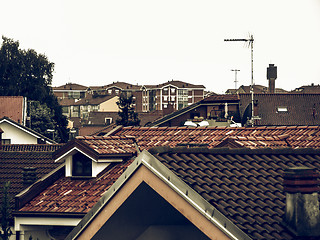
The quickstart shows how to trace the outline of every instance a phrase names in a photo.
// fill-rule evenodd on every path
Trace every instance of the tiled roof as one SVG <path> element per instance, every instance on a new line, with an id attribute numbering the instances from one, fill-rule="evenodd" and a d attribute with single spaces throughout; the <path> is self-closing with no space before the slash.
<path id="1" fill-rule="evenodd" d="M 51 171 L 61 164 L 55 163 L 52 157 L 52 151 L 37 151 L 40 149 L 35 149 L 32 151 L 19 151 L 23 149 L 21 148 L 17 149 L 18 151 L 13 151 L 12 152 L 13 148 L 6 149 L 7 145 L 3 145 L 4 150 L 5 151 L 0 151 L 0 186 L 2 187 L 5 182 L 10 181 L 11 183 L 9 190 L 9 193 L 12 198 L 23 190 L 25 187 L 23 184 L 23 168 L 28 167 L 35 167 L 36 169 L 38 179 Z M 11 208 L 14 209 L 14 203 L 12 199 Z M 0 191 L 0 199 L 2 199 L 2 191 Z M 52 150 L 51 144 L 49 148 Z M 25 149 L 28 147 L 22 147 Z M 29 147 L 28 150 L 32 150 Z"/>
<path id="2" fill-rule="evenodd" d="M 53 152 L 57 150 L 64 145 L 62 144 L 4 144 L 6 145 L 2 145 L 2 151 L 11 152 Z"/>
<path id="3" fill-rule="evenodd" d="M 141 149 L 148 149 L 155 146 L 170 146 L 172 147 L 183 144 L 206 144 L 210 149 L 215 147 L 229 137 L 237 137 L 239 142 L 247 147 L 250 142 L 255 142 L 251 144 L 251 146 L 262 147 L 277 147 L 290 146 L 294 148 L 303 148 L 307 147 L 320 148 L 320 126 L 282 126 L 280 127 L 255 127 L 251 128 L 239 127 L 127 127 L 119 128 L 110 135 L 116 136 L 134 136 L 138 144 Z M 245 145 L 245 137 L 248 141 Z"/>
<path id="4" fill-rule="evenodd" d="M 67 98 L 62 98 L 64 99 L 58 98 L 58 101 L 61 106 L 71 106 L 75 105 L 75 99 L 69 98 L 71 99 Z"/>
<path id="5" fill-rule="evenodd" d="M 123 90 L 139 90 L 141 89 L 141 85 L 136 85 L 124 82 L 114 82 L 111 84 L 106 85 L 102 87 L 99 88 L 109 89 L 108 88 L 116 87 L 119 88 Z"/>
<path id="6" fill-rule="evenodd" d="M 51 88 L 54 90 L 86 90 L 88 87 L 81 85 L 73 83 L 67 83 L 67 84 L 60 86 Z"/>
<path id="7" fill-rule="evenodd" d="M 7 117 L 18 123 L 22 124 L 23 120 L 24 110 L 23 101 L 24 103 L 24 97 L 20 96 L 0 96 L 0 119 L 4 117 Z"/>
<path id="8" fill-rule="evenodd" d="M 56 181 L 29 202 L 19 209 L 19 212 L 66 213 L 87 213 L 118 178 L 132 161 L 131 160 L 109 165 L 108 167 L 95 178 L 91 179 L 80 179 L 68 178 L 63 176 Z"/>
<path id="9" fill-rule="evenodd" d="M 109 96 L 96 97 L 93 97 L 93 95 L 89 95 L 74 103 L 73 105 L 98 105 L 118 96 L 107 95 Z"/>
<path id="10" fill-rule="evenodd" d="M 135 142 L 133 138 L 122 136 L 78 136 L 73 140 L 69 142 L 63 147 L 54 153 L 54 158 L 56 159 L 61 156 L 67 151 L 75 147 L 77 147 L 97 159 L 106 157 L 111 156 L 118 156 L 123 155 L 132 156 L 136 154 L 137 150 Z"/>
<path id="11" fill-rule="evenodd" d="M 203 88 L 203 89 L 205 88 L 204 85 L 197 85 L 177 80 L 174 80 L 166 82 L 156 85 L 144 85 L 148 88 L 159 88 L 164 87 L 168 85 L 173 85 L 179 88 Z"/>
<path id="12" fill-rule="evenodd" d="M 240 99 L 238 95 L 218 95 L 214 94 L 216 95 L 211 95 L 201 100 L 181 109 L 173 112 L 164 116 L 161 118 L 156 119 L 148 124 L 145 125 L 148 126 L 160 126 L 165 123 L 179 116 L 198 108 L 202 106 L 206 106 L 209 104 L 215 103 L 219 103 L 238 104 Z"/>
<path id="13" fill-rule="evenodd" d="M 320 125 L 320 94 L 302 94 L 289 93 L 285 94 L 254 94 L 255 110 L 255 115 L 260 117 L 262 119 L 256 121 L 255 125 L 264 126 L 279 126 L 312 125 Z M 240 94 L 240 112 L 245 120 L 247 116 L 243 116 L 248 105 L 251 101 L 251 94 Z M 288 109 L 284 112 L 278 111 L 278 107 L 284 107 Z"/>
<path id="14" fill-rule="evenodd" d="M 224 94 L 220 95 L 212 95 L 207 97 L 200 101 L 201 102 L 205 103 L 210 102 L 218 102 L 220 101 L 224 103 L 225 102 L 230 102 L 228 101 L 234 102 L 238 102 L 240 100 L 238 95 L 234 94 Z"/>
<path id="15" fill-rule="evenodd" d="M 265 149 L 254 150 L 248 149 L 238 149 L 234 150 L 226 149 L 208 149 L 204 148 L 192 149 L 180 148 L 182 149 L 154 149 L 150 150 L 153 155 L 217 209 L 253 239 L 259 240 L 260 239 L 295 239 L 293 235 L 282 225 L 282 218 L 284 214 L 285 198 L 282 185 L 284 169 L 297 166 L 306 166 L 320 170 L 320 152 L 312 149 L 275 149 L 277 150 Z"/>
<path id="16" fill-rule="evenodd" d="M 93 150 L 98 153 L 101 154 L 107 154 L 132 153 L 136 153 L 136 149 L 134 141 L 132 138 L 125 137 L 119 136 L 106 136 L 108 137 L 100 136 L 78 136 L 77 138 L 76 136 L 76 141 L 81 141 L 88 146 Z"/>
<path id="17" fill-rule="evenodd" d="M 300 93 L 320 93 L 320 87 L 319 83 L 318 85 L 311 84 L 313 85 L 305 85 L 295 89 L 296 90 L 291 91 L 291 93 L 295 93 L 293 92 Z"/>

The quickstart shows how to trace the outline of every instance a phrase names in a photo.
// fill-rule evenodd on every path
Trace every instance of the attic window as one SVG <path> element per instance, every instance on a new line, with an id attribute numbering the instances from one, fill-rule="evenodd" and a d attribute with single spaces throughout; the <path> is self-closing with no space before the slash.
<path id="1" fill-rule="evenodd" d="M 287 107 L 278 107 L 277 110 L 277 112 L 287 112 L 288 111 Z"/>
<path id="2" fill-rule="evenodd" d="M 88 158 L 84 155 L 80 153 L 77 153 L 73 155 L 72 160 L 72 176 L 92 176 L 92 160 Z"/>

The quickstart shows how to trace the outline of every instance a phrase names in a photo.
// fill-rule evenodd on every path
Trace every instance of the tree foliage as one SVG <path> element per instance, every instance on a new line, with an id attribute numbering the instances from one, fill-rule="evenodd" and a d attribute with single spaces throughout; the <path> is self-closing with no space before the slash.
<path id="1" fill-rule="evenodd" d="M 117 125 L 130 126 L 139 126 L 140 122 L 140 118 L 139 120 L 138 115 L 134 110 L 133 103 L 134 103 L 132 95 L 128 96 L 126 94 L 122 93 L 120 96 L 119 101 L 117 101 L 117 104 L 120 110 L 119 110 L 118 114 L 120 118 L 116 120 Z"/>
<path id="2" fill-rule="evenodd" d="M 57 124 L 57 133 L 60 139 L 64 142 L 68 140 L 67 122 L 66 118 L 62 115 L 62 109 L 52 91 L 51 87 L 54 67 L 54 63 L 50 62 L 46 56 L 42 54 L 38 54 L 34 49 L 23 50 L 19 48 L 19 42 L 5 37 L 2 37 L 3 42 L 0 51 L 0 95 L 5 96 L 22 96 L 27 97 L 28 100 L 39 101 L 41 105 L 45 105 L 50 108 L 53 114 L 53 119 Z"/>
<path id="3" fill-rule="evenodd" d="M 9 220 L 11 212 L 10 205 L 10 197 L 8 193 L 10 186 L 10 182 L 5 182 L 3 188 L 3 194 L 1 208 L 1 226 L 2 230 L 0 233 L 0 238 L 3 240 L 8 240 L 12 234 L 11 228 L 10 227 Z"/>

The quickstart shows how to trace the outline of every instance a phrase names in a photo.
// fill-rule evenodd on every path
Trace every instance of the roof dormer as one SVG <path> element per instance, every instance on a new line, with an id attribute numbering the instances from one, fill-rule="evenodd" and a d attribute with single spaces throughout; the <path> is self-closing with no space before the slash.
<path id="1" fill-rule="evenodd" d="M 55 162 L 65 162 L 65 177 L 88 178 L 95 177 L 112 163 L 121 162 L 136 155 L 137 149 L 134 141 L 132 138 L 122 137 L 103 137 L 99 136 L 89 137 L 80 136 L 70 142 L 55 153 Z"/>

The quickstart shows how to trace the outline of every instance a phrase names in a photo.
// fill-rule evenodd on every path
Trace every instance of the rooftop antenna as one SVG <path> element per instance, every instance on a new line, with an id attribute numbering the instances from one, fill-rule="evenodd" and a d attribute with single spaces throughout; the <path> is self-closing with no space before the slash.
<path id="1" fill-rule="evenodd" d="M 224 41 L 240 41 L 248 43 L 248 47 L 252 46 L 251 47 L 251 84 L 250 88 L 251 96 L 251 109 L 252 107 L 251 115 L 251 119 L 250 121 L 253 128 L 254 124 L 254 118 L 255 120 L 254 114 L 253 97 L 254 92 L 253 91 L 254 80 L 253 75 L 253 44 L 254 40 L 253 35 L 250 35 L 249 38 L 245 39 L 224 39 Z"/>
<path id="2" fill-rule="evenodd" d="M 232 69 L 230 70 L 235 72 L 235 81 L 234 79 L 235 85 L 235 89 L 237 89 L 237 81 L 238 83 L 237 78 L 237 72 L 241 70 L 238 69 Z"/>

